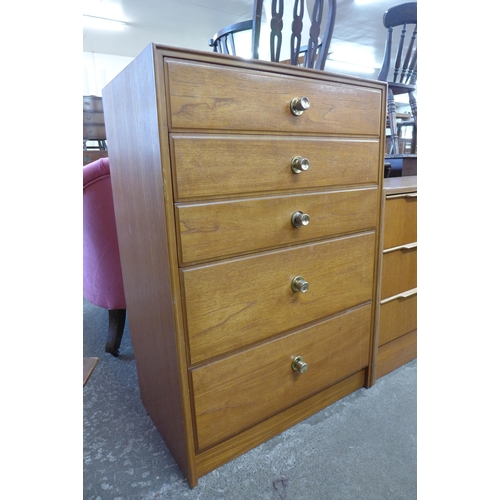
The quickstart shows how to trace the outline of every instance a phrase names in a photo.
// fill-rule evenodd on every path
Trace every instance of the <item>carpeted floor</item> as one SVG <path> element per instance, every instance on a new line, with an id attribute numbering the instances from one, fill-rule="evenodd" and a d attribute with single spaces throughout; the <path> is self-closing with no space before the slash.
<path id="1" fill-rule="evenodd" d="M 83 390 L 83 496 L 84 500 L 141 500 L 164 499 L 237 500 L 407 500 L 417 499 L 417 360 L 413 361 L 380 379 L 372 388 L 359 390 L 306 420 L 200 479 L 197 487 L 191 490 L 148 416 L 140 400 L 134 357 L 127 323 L 119 358 L 115 358 L 104 352 L 107 323 L 107 311 L 91 305 L 84 299 L 83 307 L 84 357 L 98 357 L 99 361 Z"/>

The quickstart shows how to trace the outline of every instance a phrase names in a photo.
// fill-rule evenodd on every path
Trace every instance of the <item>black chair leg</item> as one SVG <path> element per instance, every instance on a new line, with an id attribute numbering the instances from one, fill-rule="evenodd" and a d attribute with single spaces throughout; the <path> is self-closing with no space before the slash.
<path id="1" fill-rule="evenodd" d="M 391 89 L 389 87 L 388 92 L 388 102 L 387 100 L 388 107 L 387 111 L 388 115 L 390 128 L 391 132 L 391 149 L 389 152 L 390 155 L 399 155 L 399 149 L 397 129 L 396 110 L 394 95 Z"/>
<path id="2" fill-rule="evenodd" d="M 105 350 L 106 352 L 111 354 L 116 357 L 118 356 L 124 329 L 125 323 L 126 313 L 126 309 L 117 309 L 115 310 L 109 310 L 109 320 L 108 333 Z"/>

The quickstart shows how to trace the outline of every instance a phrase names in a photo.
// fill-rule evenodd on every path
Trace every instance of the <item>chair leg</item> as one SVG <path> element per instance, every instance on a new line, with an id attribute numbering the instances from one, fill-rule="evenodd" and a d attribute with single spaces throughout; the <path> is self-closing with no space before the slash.
<path id="1" fill-rule="evenodd" d="M 409 92 L 409 100 L 411 111 L 412 116 L 414 121 L 415 127 L 417 127 L 417 104 L 416 99 L 413 92 Z"/>
<path id="2" fill-rule="evenodd" d="M 396 108 L 395 104 L 394 95 L 391 89 L 388 89 L 388 106 L 387 110 L 389 119 L 389 124 L 391 132 L 391 149 L 389 154 L 399 154 L 399 148 L 397 131 Z"/>
<path id="3" fill-rule="evenodd" d="M 409 92 L 409 100 L 411 111 L 412 116 L 414 121 L 414 126 L 412 140 L 412 146 L 411 144 L 412 150 L 410 151 L 414 154 L 416 153 L 417 133 L 417 103 L 413 92 Z"/>
<path id="4" fill-rule="evenodd" d="M 118 356 L 122 338 L 124 330 L 126 315 L 126 309 L 118 309 L 114 310 L 108 310 L 109 321 L 108 332 L 105 350 L 106 352 L 111 354 L 116 357 Z"/>

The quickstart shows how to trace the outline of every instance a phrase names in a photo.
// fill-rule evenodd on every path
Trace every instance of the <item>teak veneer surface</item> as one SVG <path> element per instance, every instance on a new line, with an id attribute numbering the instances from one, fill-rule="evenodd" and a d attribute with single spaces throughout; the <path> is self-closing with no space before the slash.
<path id="1" fill-rule="evenodd" d="M 417 357 L 417 330 L 415 330 L 378 348 L 378 352 L 377 377 L 379 378 L 387 374 Z"/>
<path id="2" fill-rule="evenodd" d="M 287 195 L 276 197 L 234 200 L 219 202 L 177 205 L 176 210 L 179 233 L 181 263 L 185 264 L 272 248 L 286 246 L 320 238 L 325 238 L 344 233 L 376 228 L 378 196 L 376 187 L 368 190 L 356 190 Z M 294 227 L 292 223 L 292 215 L 298 211 L 308 214 L 311 220 L 307 226 Z"/>
<path id="3" fill-rule="evenodd" d="M 388 253 L 384 253 L 383 258 L 381 292 L 381 299 L 385 299 L 392 296 L 410 289 L 417 287 L 417 248 L 412 248 L 407 250 L 405 249 L 396 250 Z"/>
<path id="4" fill-rule="evenodd" d="M 382 233 L 379 256 L 380 260 L 378 284 L 379 295 L 375 336 L 378 348 L 374 350 L 375 357 L 371 374 L 372 378 L 379 378 L 417 357 L 417 176 L 412 176 L 384 179 L 384 196 L 382 200 Z"/>
<path id="5" fill-rule="evenodd" d="M 288 330 L 301 324 L 317 320 L 371 299 L 373 279 L 373 260 L 370 256 L 375 246 L 375 233 L 370 233 L 315 243 L 274 252 L 262 253 L 252 257 L 235 259 L 219 263 L 182 270 L 182 276 L 185 299 L 187 332 L 191 362 L 196 363 Z M 309 282 L 309 289 L 306 294 L 293 291 L 291 285 L 293 278 L 300 275 Z M 213 283 L 217 285 L 208 294 L 206 286 Z"/>
<path id="6" fill-rule="evenodd" d="M 166 76 L 170 93 L 170 121 L 172 129 L 188 129 L 257 131 L 335 134 L 351 134 L 379 136 L 380 132 L 379 118 L 381 109 L 380 90 L 335 82 L 321 82 L 305 79 L 296 79 L 284 74 L 280 75 L 256 72 L 247 72 L 221 65 L 217 66 L 191 62 L 169 61 L 166 65 Z M 290 101 L 297 96 L 307 96 L 311 104 L 310 109 L 298 121 L 290 112 Z"/>
<path id="7" fill-rule="evenodd" d="M 378 345 L 381 346 L 417 328 L 417 296 L 416 294 L 406 298 L 402 297 L 390 301 L 380 306 L 380 332 L 378 341 Z"/>
<path id="8" fill-rule="evenodd" d="M 377 139 L 362 139 L 331 137 L 291 137 L 263 135 L 216 135 L 171 134 L 171 145 L 173 153 L 174 187 L 176 200 L 180 201 L 199 198 L 231 196 L 284 191 L 296 191 L 334 186 L 347 186 L 365 183 L 374 185 L 378 182 L 379 166 L 378 156 L 379 144 Z M 290 167 L 291 161 L 295 156 L 306 157 L 310 163 L 310 169 L 298 175 L 293 173 Z"/>
<path id="9" fill-rule="evenodd" d="M 369 349 L 369 328 L 371 313 L 371 305 L 367 305 L 348 314 L 344 313 L 334 318 L 271 342 L 192 371 L 198 442 L 199 449 L 203 449 L 241 431 L 250 426 L 360 370 L 368 365 Z M 293 359 L 300 354 L 308 364 L 308 370 L 303 374 L 289 369 Z"/>
<path id="10" fill-rule="evenodd" d="M 374 345 L 375 299 L 377 295 L 378 252 L 384 151 L 386 84 L 332 73 L 151 44 L 102 90 L 120 254 L 130 328 L 142 401 L 192 488 L 199 477 L 300 421 L 364 385 L 370 386 Z M 291 366 L 294 345 L 309 352 L 312 368 L 298 377 Z M 291 210 L 305 210 L 312 211 L 310 227 L 291 228 Z M 307 95 L 312 105 L 302 116 L 291 115 L 290 100 Z M 298 175 L 290 172 L 290 162 L 295 155 L 309 158 L 310 169 Z M 290 282 L 300 274 L 311 284 L 307 293 L 293 292 Z M 224 415 L 235 415 L 216 424 L 210 404 Z M 244 400 L 256 402 L 260 386 L 262 401 L 247 413 Z M 267 385 L 283 391 L 275 402 Z M 339 358 L 330 370 L 326 359 Z M 254 371 L 244 366 L 251 359 Z M 267 360 L 259 367 L 260 354 Z"/>
<path id="11" fill-rule="evenodd" d="M 255 447 L 255 443 L 262 443 L 314 414 L 362 387 L 366 381 L 366 370 L 361 370 L 353 375 L 314 395 L 251 427 L 211 448 L 201 452 L 197 456 L 197 469 L 200 476 L 210 472 L 224 463 Z"/>
<path id="12" fill-rule="evenodd" d="M 396 197 L 388 196 L 385 205 L 384 242 L 384 250 L 417 241 L 417 201 L 416 192 L 404 195 L 392 195 Z"/>

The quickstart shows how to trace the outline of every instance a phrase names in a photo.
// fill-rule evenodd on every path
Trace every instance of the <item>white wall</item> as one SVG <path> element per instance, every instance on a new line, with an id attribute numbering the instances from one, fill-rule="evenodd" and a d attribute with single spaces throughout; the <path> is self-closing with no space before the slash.
<path id="1" fill-rule="evenodd" d="M 102 88 L 106 85 L 134 59 L 130 57 L 88 52 L 83 52 L 83 95 L 89 95 L 102 96 Z"/>

